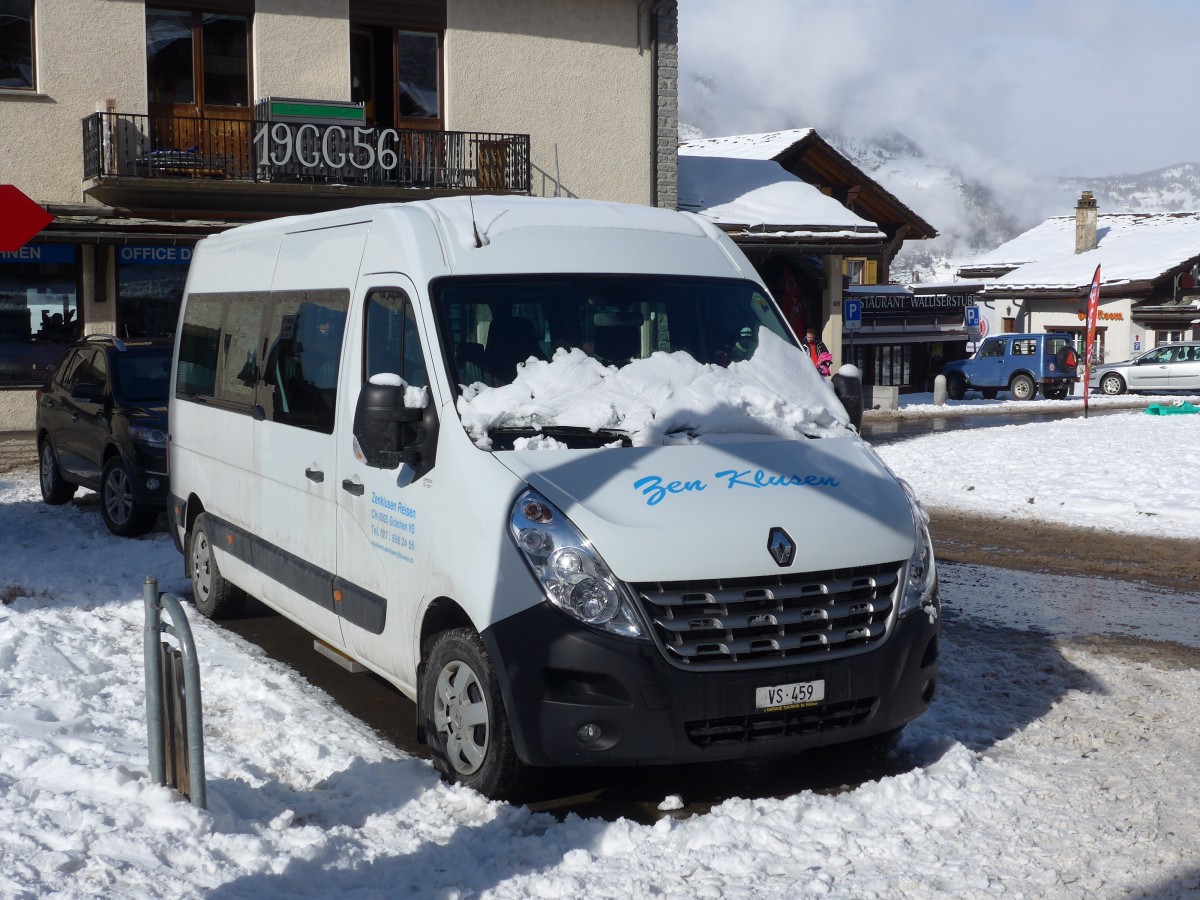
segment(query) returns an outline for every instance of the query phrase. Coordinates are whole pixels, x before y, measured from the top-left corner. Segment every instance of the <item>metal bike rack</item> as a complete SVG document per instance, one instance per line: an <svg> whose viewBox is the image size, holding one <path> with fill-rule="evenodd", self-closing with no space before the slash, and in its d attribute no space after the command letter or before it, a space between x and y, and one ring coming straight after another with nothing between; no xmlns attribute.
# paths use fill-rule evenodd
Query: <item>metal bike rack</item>
<svg viewBox="0 0 1200 900"><path fill-rule="evenodd" d="M144 654L150 776L159 784L169 784L200 808L207 808L199 666L194 642L180 599L171 593L159 594L157 578L147 577L144 582L143 595L145 611ZM178 643L178 647L160 639L161 634L171 635ZM171 620L170 625L161 622L164 609Z"/></svg>

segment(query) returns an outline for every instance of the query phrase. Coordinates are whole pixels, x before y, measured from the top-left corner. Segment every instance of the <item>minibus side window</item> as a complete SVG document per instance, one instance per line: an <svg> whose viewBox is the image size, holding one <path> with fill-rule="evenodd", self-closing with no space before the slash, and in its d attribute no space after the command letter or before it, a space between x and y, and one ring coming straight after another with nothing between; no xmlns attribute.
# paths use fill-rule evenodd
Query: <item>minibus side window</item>
<svg viewBox="0 0 1200 900"><path fill-rule="evenodd" d="M428 376L413 307L407 295L402 290L382 290L373 292L367 297L365 321L365 365L364 380L381 373L397 374L409 385L415 387L428 387Z"/></svg>
<svg viewBox="0 0 1200 900"><path fill-rule="evenodd" d="M198 397L214 397L222 308L222 297L213 295L193 295L188 298L179 340L179 354L176 387L176 395L184 399Z"/></svg>
<svg viewBox="0 0 1200 900"><path fill-rule="evenodd" d="M221 343L220 366L217 394L223 405L235 410L248 413L255 402L255 390L261 376L259 353L261 345L263 311L267 296L264 292L230 295L224 309Z"/></svg>
<svg viewBox="0 0 1200 900"><path fill-rule="evenodd" d="M349 291L301 291L275 293L268 319L265 362L258 394L260 404L270 421L331 434L334 426L338 373L349 295Z"/></svg>

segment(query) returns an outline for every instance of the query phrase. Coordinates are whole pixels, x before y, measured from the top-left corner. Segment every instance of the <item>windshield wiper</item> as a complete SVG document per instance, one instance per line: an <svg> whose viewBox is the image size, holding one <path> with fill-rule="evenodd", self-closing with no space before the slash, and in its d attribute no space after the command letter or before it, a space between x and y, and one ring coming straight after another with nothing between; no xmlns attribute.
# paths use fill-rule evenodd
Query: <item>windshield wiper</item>
<svg viewBox="0 0 1200 900"><path fill-rule="evenodd" d="M513 439L520 437L545 436L585 445L599 447L617 440L624 446L633 446L630 437L626 432L603 428L594 430L578 426L571 426L547 424L535 425L500 425L489 430L489 436L495 439Z"/></svg>

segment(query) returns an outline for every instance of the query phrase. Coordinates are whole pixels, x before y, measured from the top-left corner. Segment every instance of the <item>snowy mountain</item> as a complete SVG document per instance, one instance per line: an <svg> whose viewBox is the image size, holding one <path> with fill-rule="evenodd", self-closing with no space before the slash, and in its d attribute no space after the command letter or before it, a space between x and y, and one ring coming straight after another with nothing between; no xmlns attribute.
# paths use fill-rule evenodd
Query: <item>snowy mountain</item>
<svg viewBox="0 0 1200 900"><path fill-rule="evenodd" d="M1092 190L1102 212L1156 212L1200 209L1200 164L1185 163L1150 172L1099 177L1069 177L1047 182L998 166L994 161L979 158L957 163L936 159L904 134L894 133L868 138L854 137L823 127L817 127L822 137L939 231L938 239L907 242L892 265L892 281L950 281L959 265L982 252L990 250L1051 216L1072 214L1081 190ZM681 141L706 137L697 128L681 125Z"/></svg>
<svg viewBox="0 0 1200 900"><path fill-rule="evenodd" d="M900 134L865 140L821 132L830 143L939 230L939 238L926 242L909 242L893 263L892 276L895 281L948 281L959 265L973 256L993 248L1051 216L1072 214L1081 191L1092 190L1102 212L1166 212L1200 210L1200 164L1185 163L1150 172L1099 177L1069 177L1042 184L1020 174L985 168L981 174L968 176L958 167L930 158L917 144Z"/></svg>

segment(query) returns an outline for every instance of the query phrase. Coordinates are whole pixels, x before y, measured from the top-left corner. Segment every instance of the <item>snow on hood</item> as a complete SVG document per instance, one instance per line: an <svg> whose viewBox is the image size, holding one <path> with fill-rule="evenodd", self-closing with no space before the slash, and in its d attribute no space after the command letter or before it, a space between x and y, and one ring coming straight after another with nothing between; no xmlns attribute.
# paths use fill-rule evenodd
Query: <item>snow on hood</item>
<svg viewBox="0 0 1200 900"><path fill-rule="evenodd" d="M658 352L620 367L603 365L578 348L557 351L550 362L531 359L520 366L513 383L492 389L479 383L466 387L457 405L461 419L472 440L483 449L492 449L488 432L499 425L536 428L562 426L621 431L637 446L714 442L744 435L795 438L845 435L850 428L849 417L830 386L801 350L761 326L753 358L723 366L699 363L686 352ZM517 449L551 449L565 446L549 436L517 444Z"/></svg>

